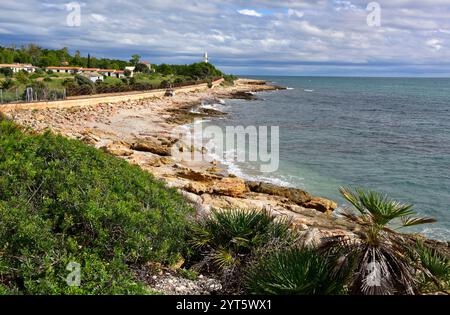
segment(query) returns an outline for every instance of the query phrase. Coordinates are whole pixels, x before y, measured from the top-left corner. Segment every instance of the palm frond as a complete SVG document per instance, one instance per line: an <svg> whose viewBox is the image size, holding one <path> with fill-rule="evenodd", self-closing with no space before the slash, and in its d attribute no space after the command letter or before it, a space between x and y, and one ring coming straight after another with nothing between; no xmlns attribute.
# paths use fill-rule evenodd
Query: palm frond
<svg viewBox="0 0 450 315"><path fill-rule="evenodd" d="M419 225L423 224L432 223L436 222L436 219L429 217L404 217L401 219L402 223L402 227L405 227Z"/></svg>

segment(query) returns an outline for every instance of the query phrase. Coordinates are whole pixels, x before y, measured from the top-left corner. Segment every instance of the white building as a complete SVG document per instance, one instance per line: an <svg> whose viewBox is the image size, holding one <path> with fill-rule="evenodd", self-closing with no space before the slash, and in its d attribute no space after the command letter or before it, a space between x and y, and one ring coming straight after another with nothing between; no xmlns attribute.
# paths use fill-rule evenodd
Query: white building
<svg viewBox="0 0 450 315"><path fill-rule="evenodd" d="M208 54L206 51L204 54L203 61L206 63L210 62L209 61Z"/></svg>
<svg viewBox="0 0 450 315"><path fill-rule="evenodd" d="M30 73L35 72L36 69L38 69L38 67L36 67L30 64L0 64L0 68L11 68L14 73L16 73L22 70L27 72Z"/></svg>
<svg viewBox="0 0 450 315"><path fill-rule="evenodd" d="M134 75L135 66L128 66L124 68L126 69L124 70L126 70L130 71L131 75L130 73L130 77L133 77Z"/></svg>
<svg viewBox="0 0 450 315"><path fill-rule="evenodd" d="M102 81L104 80L104 76L101 74L97 72L93 72L94 71L90 72L83 72L81 75L88 78L93 82L95 83L96 82L99 80Z"/></svg>
<svg viewBox="0 0 450 315"><path fill-rule="evenodd" d="M75 74L81 71L82 68L80 67L61 66L60 66L51 66L46 68L47 71L51 71L55 73L68 73Z"/></svg>

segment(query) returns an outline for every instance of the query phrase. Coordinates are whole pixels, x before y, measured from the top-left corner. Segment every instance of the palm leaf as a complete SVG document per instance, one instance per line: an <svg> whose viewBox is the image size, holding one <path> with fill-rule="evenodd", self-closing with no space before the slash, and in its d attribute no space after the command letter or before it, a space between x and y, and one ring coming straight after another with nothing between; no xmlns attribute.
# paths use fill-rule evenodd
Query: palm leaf
<svg viewBox="0 0 450 315"><path fill-rule="evenodd" d="M422 224L433 223L437 221L433 218L427 217L403 217L402 220L402 227L413 226Z"/></svg>

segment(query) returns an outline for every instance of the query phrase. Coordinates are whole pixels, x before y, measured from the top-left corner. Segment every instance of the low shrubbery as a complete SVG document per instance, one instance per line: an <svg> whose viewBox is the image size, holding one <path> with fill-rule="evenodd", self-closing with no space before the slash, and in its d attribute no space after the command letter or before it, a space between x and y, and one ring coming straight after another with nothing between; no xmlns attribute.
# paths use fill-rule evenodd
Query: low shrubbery
<svg viewBox="0 0 450 315"><path fill-rule="evenodd" d="M306 295L310 295L341 294L345 292L345 286L349 274L335 273L336 260L326 252L322 252L316 249L310 248L304 248L297 246L293 246L270 250L265 254L262 253L255 262L248 267L245 273L245 287L248 293L253 294L265 295L269 294L284 295L291 295L295 294Z"/></svg>
<svg viewBox="0 0 450 315"><path fill-rule="evenodd" d="M420 291L425 292L432 292L448 290L450 289L450 258L445 256L437 251L436 249L425 246L422 242L418 242L415 248L415 258L417 258L420 265L424 267L421 271L418 278L419 282Z"/></svg>
<svg viewBox="0 0 450 315"><path fill-rule="evenodd" d="M344 217L360 226L358 233L354 237L340 236L324 238L321 245L315 248L305 248L305 243L299 234L290 231L288 222L279 221L266 212L235 210L212 211L211 216L202 219L193 225L189 234L192 253L190 263L193 267L221 276L228 292L243 292L253 294L416 294L424 292L448 290L450 270L449 259L429 248L414 246L400 233L394 231L391 221L400 221L402 227L434 222L429 218L414 218L411 206L396 202L379 193L360 190L353 192L347 189L341 189L343 196L354 206L358 213L347 211L343 213Z"/></svg>
<svg viewBox="0 0 450 315"><path fill-rule="evenodd" d="M203 218L193 224L189 231L190 239L190 243L194 253L190 259L198 270L207 270L216 274L225 279L226 284L235 288L240 287L240 279L239 275L256 252L260 249L267 246L274 246L277 244L287 244L295 239L295 233L289 230L289 225L287 221L277 220L266 212L258 211L245 211L234 209L231 210L213 211L211 216Z"/></svg>
<svg viewBox="0 0 450 315"><path fill-rule="evenodd" d="M146 293L144 287L135 281L129 267L138 267L150 262L169 264L178 261L185 246L184 238L188 216L191 210L177 192L167 188L149 174L121 160L76 141L47 133L43 135L29 135L12 123L0 118L0 293L47 294L107 294ZM66 282L66 276L71 272L65 269L71 261L81 265L81 287L69 286Z"/></svg>

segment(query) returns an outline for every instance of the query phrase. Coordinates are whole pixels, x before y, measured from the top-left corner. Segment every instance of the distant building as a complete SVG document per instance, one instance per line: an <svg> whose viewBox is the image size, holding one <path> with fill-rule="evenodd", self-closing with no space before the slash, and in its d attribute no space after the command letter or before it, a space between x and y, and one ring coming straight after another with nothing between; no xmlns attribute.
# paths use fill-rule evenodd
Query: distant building
<svg viewBox="0 0 450 315"><path fill-rule="evenodd" d="M126 71L123 70L116 70L114 73L114 75L118 78L124 78L125 76L124 72Z"/></svg>
<svg viewBox="0 0 450 315"><path fill-rule="evenodd" d="M120 78L125 77L124 72L123 70L108 69L90 68L77 67L61 66L51 66L46 68L47 71L51 71L57 73L83 74L86 73L90 74L92 73L96 73L102 76L102 81L104 77L113 77Z"/></svg>
<svg viewBox="0 0 450 315"><path fill-rule="evenodd" d="M81 67L61 66L50 66L45 68L47 71L51 71L55 73L66 73L75 74L79 72L82 68Z"/></svg>
<svg viewBox="0 0 450 315"><path fill-rule="evenodd" d="M151 63L150 63L147 61L142 61L141 63L146 65L149 69L151 69L151 65L152 67Z"/></svg>
<svg viewBox="0 0 450 315"><path fill-rule="evenodd" d="M130 71L131 75L130 73L130 77L133 77L134 75L135 66L127 66L129 67L125 67L125 71L126 70Z"/></svg>
<svg viewBox="0 0 450 315"><path fill-rule="evenodd" d="M208 54L206 51L204 54L203 61L206 63L210 62L209 61Z"/></svg>
<svg viewBox="0 0 450 315"><path fill-rule="evenodd" d="M104 80L104 76L101 74L97 72L93 71L87 71L80 74L83 76L90 79L91 81L95 83L96 82L99 80L102 81Z"/></svg>
<svg viewBox="0 0 450 315"><path fill-rule="evenodd" d="M16 73L22 70L27 72L30 73L35 72L38 67L36 67L30 64L0 64L0 68L11 68L14 73Z"/></svg>

